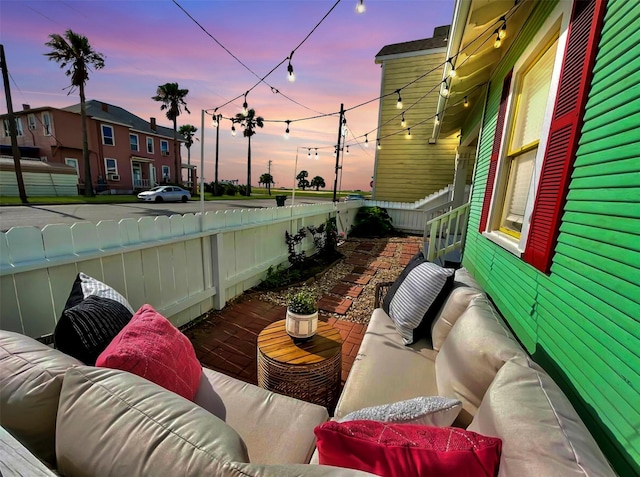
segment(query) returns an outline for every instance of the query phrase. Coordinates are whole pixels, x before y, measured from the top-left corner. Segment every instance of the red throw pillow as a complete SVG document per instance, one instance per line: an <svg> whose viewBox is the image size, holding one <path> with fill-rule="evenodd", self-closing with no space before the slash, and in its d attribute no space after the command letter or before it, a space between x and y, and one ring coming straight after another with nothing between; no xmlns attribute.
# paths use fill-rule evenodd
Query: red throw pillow
<svg viewBox="0 0 640 477"><path fill-rule="evenodd" d="M151 306L147 304L142 306L99 356L96 362L96 366L127 371L147 379L192 401L195 397L201 379L202 367L188 338Z"/></svg>
<svg viewBox="0 0 640 477"><path fill-rule="evenodd" d="M502 441L498 438L483 436L473 432L451 427L443 428L406 424L394 424L375 421L357 420L343 423L330 421L317 426L314 430L317 440L320 464L349 468L368 472L386 477L401 477L429 475L445 475L449 477L463 477L496 476L498 472Z"/></svg>

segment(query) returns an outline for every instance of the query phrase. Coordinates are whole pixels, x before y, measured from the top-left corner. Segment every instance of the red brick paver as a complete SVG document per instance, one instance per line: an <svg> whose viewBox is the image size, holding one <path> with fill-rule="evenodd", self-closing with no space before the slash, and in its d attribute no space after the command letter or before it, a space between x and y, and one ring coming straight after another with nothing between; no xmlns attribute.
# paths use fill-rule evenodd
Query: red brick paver
<svg viewBox="0 0 640 477"><path fill-rule="evenodd" d="M371 279L370 275L349 274L342 278L344 282L348 282L355 283L359 285L364 285L368 284Z"/></svg>
<svg viewBox="0 0 640 477"><path fill-rule="evenodd" d="M362 275L371 275L371 276L375 275L375 274L377 270L369 267L363 266L354 266L352 270L352 273Z"/></svg>
<svg viewBox="0 0 640 477"><path fill-rule="evenodd" d="M318 302L318 309L326 311L332 313L341 314L345 314L348 310L352 303L352 301L347 299L342 298L338 298L328 295L324 295Z"/></svg>
<svg viewBox="0 0 640 477"><path fill-rule="evenodd" d="M351 285L347 283L339 283L333 287L329 292L336 295L348 296L352 298L357 298L361 294L363 290L362 286L355 285Z"/></svg>
<svg viewBox="0 0 640 477"><path fill-rule="evenodd" d="M389 269L391 268L391 264L390 263L379 260L373 262L369 265L372 267L380 269Z"/></svg>

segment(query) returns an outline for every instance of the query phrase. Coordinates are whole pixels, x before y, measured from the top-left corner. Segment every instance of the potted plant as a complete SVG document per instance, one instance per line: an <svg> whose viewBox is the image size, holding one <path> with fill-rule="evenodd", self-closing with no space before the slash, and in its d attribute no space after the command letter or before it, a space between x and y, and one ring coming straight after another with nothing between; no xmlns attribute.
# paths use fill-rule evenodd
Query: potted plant
<svg viewBox="0 0 640 477"><path fill-rule="evenodd" d="M285 325L287 333L294 339L307 339L312 337L317 331L318 319L318 310L316 302L316 296L314 292L307 288L302 288L297 291L289 294Z"/></svg>

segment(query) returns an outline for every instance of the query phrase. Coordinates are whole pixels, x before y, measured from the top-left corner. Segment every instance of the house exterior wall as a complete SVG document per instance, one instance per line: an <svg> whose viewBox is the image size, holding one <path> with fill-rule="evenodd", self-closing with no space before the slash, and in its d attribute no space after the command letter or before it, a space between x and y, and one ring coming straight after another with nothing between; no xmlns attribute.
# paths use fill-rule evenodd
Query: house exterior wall
<svg viewBox="0 0 640 477"><path fill-rule="evenodd" d="M88 116L87 121L88 142L93 186L97 191L105 188L123 192L131 192L137 188L133 182L133 163L140 162L141 178L151 186L150 163L156 168L156 182L162 182L162 166L169 166L170 178L174 177L173 138L168 136L152 134L135 130L126 125ZM16 117L21 117L23 135L17 137L19 146L39 147L41 157L46 157L48 162L65 164L65 159L76 159L78 166L78 182L82 189L84 181L84 167L80 118L80 114L60 109L45 107L15 112ZM109 180L104 158L116 159L119 180ZM113 127L114 145L103 144L101 124ZM44 125L41 118L46 111L51 119L51 135L44 135ZM138 151L131 150L129 133L138 134ZM169 156L161 155L160 140L166 140L169 145ZM153 154L147 152L147 137L152 137L154 142ZM37 119L34 130L28 127L30 114L34 114ZM10 137L6 136L3 127L0 144L10 144ZM103 187L98 185L99 177L105 180ZM135 157L143 159L136 162Z"/></svg>
<svg viewBox="0 0 640 477"><path fill-rule="evenodd" d="M429 144L433 128L433 117L436 110L442 71L441 66L446 59L444 48L431 53L386 59L382 59L382 79L381 96L390 95L381 99L378 136L380 140L381 148L376 150L376 159L373 199L380 200L410 202L420 199L453 183L455 162L455 149L459 142L458 137L442 138L435 144ZM404 109L396 109L397 95L393 93L428 71L432 72L400 92ZM401 127L401 114L405 110L406 127ZM406 138L406 128L411 128L411 139ZM423 98L426 91L430 92ZM369 138L374 145L373 138Z"/></svg>
<svg viewBox="0 0 640 477"><path fill-rule="evenodd" d="M608 0L607 7L582 129L550 274L544 274L478 232L503 80L557 2L540 2L516 42L498 67L490 84L480 143L471 204L468 234L463 263L486 289L529 352L553 375L569 397L619 475L638 475L640 471L639 399L640 393L640 277L640 206L639 142L640 138L640 85L638 81L640 52L635 24L640 20L640 4L621 0Z"/></svg>

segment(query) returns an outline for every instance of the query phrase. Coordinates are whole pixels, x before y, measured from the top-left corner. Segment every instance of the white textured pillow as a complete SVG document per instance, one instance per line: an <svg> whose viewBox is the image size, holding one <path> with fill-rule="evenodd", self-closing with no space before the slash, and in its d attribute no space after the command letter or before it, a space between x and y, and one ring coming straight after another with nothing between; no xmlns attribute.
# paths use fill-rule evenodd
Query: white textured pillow
<svg viewBox="0 0 640 477"><path fill-rule="evenodd" d="M358 420L371 420L401 424L406 423L439 427L447 427L453 423L462 408L462 404L460 400L437 396L418 397L394 403L364 408L350 413L338 421L343 422Z"/></svg>

